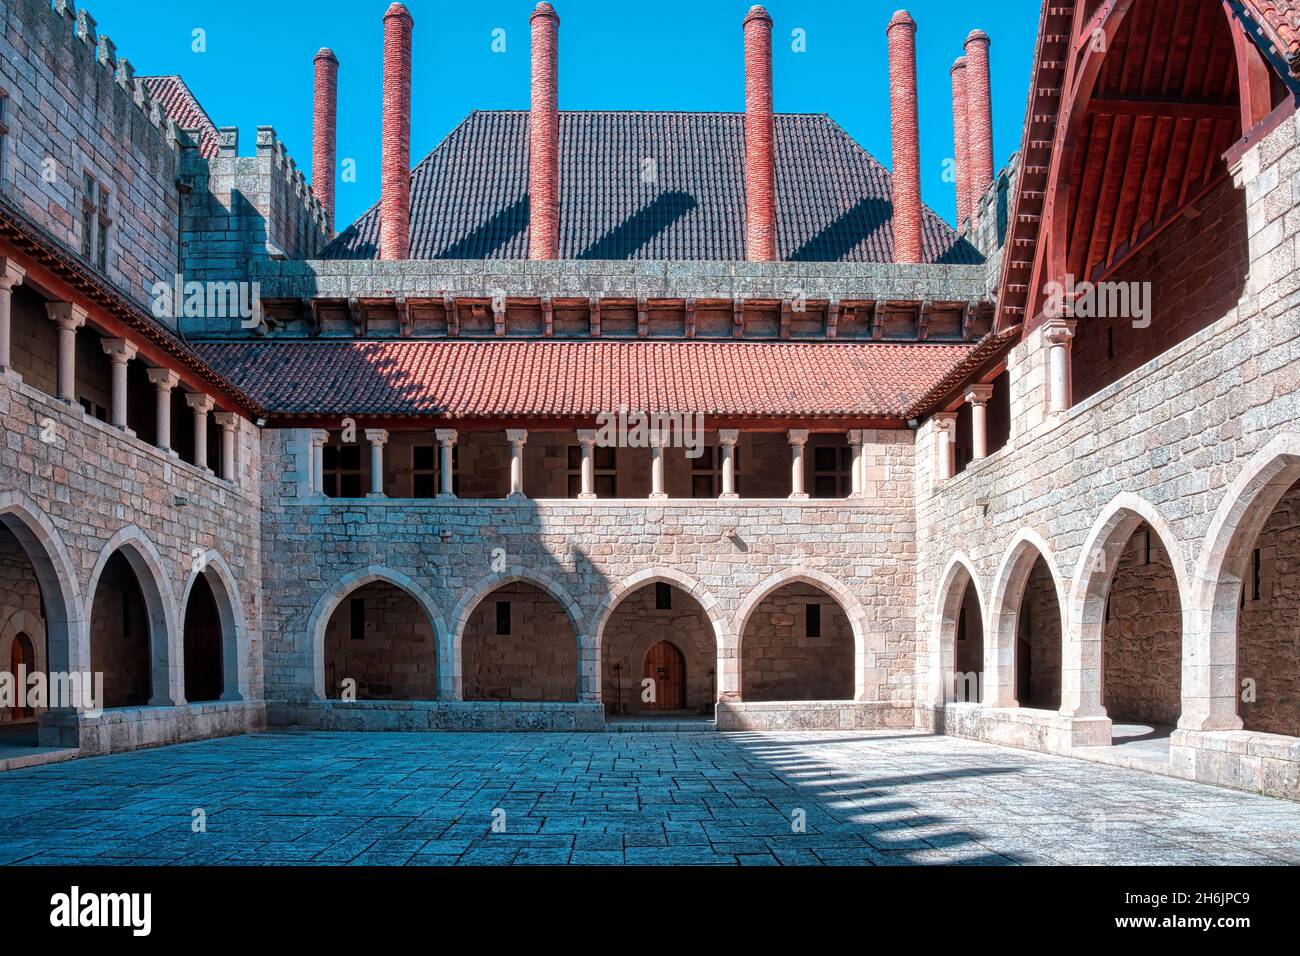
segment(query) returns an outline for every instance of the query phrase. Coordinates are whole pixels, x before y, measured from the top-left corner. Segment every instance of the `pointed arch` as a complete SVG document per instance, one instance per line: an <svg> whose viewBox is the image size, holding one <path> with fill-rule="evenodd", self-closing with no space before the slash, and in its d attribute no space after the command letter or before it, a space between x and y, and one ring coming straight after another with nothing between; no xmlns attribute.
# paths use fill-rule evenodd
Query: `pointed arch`
<svg viewBox="0 0 1300 956"><path fill-rule="evenodd" d="M954 676L956 671L957 641L960 614L968 587L974 589L980 617L981 633L987 637L986 610L983 591L974 564L964 552L957 552L950 559L940 579L936 594L930 638L928 692L927 698L932 704L941 705L952 699L950 692L955 689Z"/></svg>
<svg viewBox="0 0 1300 956"><path fill-rule="evenodd" d="M1033 529L1022 529L1013 537L996 574L987 617L989 628L985 645L985 703L995 707L1016 706L1016 651L1017 629L1021 606L1031 574L1036 563L1042 559L1052 580L1064 634L1067 590L1061 575L1051 546L1043 536Z"/></svg>
<svg viewBox="0 0 1300 956"><path fill-rule="evenodd" d="M237 581L229 566L219 552L210 549L193 560L190 573L184 587L180 604L180 619L183 624L195 583L201 575L212 591L219 613L222 644L222 675L223 681L222 700L236 701L245 699L248 693L248 662L251 655L247 623Z"/></svg>

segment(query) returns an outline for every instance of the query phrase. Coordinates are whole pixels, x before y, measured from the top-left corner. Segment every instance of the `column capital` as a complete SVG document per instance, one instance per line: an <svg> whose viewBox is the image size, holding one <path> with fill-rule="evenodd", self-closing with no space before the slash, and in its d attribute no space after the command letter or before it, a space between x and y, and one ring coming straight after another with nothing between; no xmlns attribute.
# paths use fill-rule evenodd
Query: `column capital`
<svg viewBox="0 0 1300 956"><path fill-rule="evenodd" d="M236 412L222 411L218 411L213 416L214 421L224 430L233 430L237 425L240 417Z"/></svg>
<svg viewBox="0 0 1300 956"><path fill-rule="evenodd" d="M971 405L985 405L991 398L994 390L992 384L969 385L964 395L964 400Z"/></svg>
<svg viewBox="0 0 1300 956"><path fill-rule="evenodd" d="M576 429L577 439L580 445L585 447L594 446L596 439L596 429Z"/></svg>
<svg viewBox="0 0 1300 956"><path fill-rule="evenodd" d="M9 291L16 285L20 284L24 281L26 273L24 269L11 259L0 257L0 290Z"/></svg>
<svg viewBox="0 0 1300 956"><path fill-rule="evenodd" d="M138 347L125 338L104 338L101 342L104 353L109 356L114 364L125 363L135 358L138 353Z"/></svg>
<svg viewBox="0 0 1300 956"><path fill-rule="evenodd" d="M1042 327L1042 333L1045 341L1051 345L1066 345L1073 338L1077 324L1075 320L1060 318L1046 320Z"/></svg>
<svg viewBox="0 0 1300 956"><path fill-rule="evenodd" d="M846 432L847 440L848 444L852 446L862 445L863 441L863 430L859 429L854 429Z"/></svg>
<svg viewBox="0 0 1300 956"><path fill-rule="evenodd" d="M931 416L936 426L940 431L949 431L955 427L957 416L957 412L936 412Z"/></svg>
<svg viewBox="0 0 1300 956"><path fill-rule="evenodd" d="M322 447L329 441L329 434L328 430L322 429L313 429L310 433L310 442L313 447Z"/></svg>
<svg viewBox="0 0 1300 956"><path fill-rule="evenodd" d="M740 433L739 429L721 429L717 432L719 444L724 446L733 447L738 443Z"/></svg>
<svg viewBox="0 0 1300 956"><path fill-rule="evenodd" d="M385 446L389 437L389 432L385 429L373 429L367 428L364 433L367 440L371 445Z"/></svg>
<svg viewBox="0 0 1300 956"><path fill-rule="evenodd" d="M178 373L168 368L159 367L147 369L147 379L161 391L169 391L179 384L180 378Z"/></svg>
<svg viewBox="0 0 1300 956"><path fill-rule="evenodd" d="M517 444L521 445L526 443L528 434L527 429L507 429L506 434L507 440L512 444Z"/></svg>
<svg viewBox="0 0 1300 956"><path fill-rule="evenodd" d="M792 445L801 446L805 445L809 438L810 433L809 429L792 429L787 432L788 442Z"/></svg>
<svg viewBox="0 0 1300 956"><path fill-rule="evenodd" d="M58 325L60 329L67 329L74 330L81 327L85 324L88 314L84 308L72 302L59 301L46 303L47 316Z"/></svg>
<svg viewBox="0 0 1300 956"><path fill-rule="evenodd" d="M197 392L187 392L185 396L186 404L197 413L201 412L204 413L210 412L213 408L215 403L213 398L205 393Z"/></svg>
<svg viewBox="0 0 1300 956"><path fill-rule="evenodd" d="M441 446L453 446L457 444L458 440L458 432L454 429L436 429L435 432L436 439Z"/></svg>

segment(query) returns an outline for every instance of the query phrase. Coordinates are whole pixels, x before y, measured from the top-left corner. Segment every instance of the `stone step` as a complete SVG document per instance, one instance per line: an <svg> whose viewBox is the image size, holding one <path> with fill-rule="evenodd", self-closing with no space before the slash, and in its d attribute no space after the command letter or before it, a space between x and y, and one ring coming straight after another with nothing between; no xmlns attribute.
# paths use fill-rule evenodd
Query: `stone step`
<svg viewBox="0 0 1300 956"><path fill-rule="evenodd" d="M716 721L710 718L651 718L647 719L627 718L606 719L606 731L610 733L694 733L715 732L717 728Z"/></svg>

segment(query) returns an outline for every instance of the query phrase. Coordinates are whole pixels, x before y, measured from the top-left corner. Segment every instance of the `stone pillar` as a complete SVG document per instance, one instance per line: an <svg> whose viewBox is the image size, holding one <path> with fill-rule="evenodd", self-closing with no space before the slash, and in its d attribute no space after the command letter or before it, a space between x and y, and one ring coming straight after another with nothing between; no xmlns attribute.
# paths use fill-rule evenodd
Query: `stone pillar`
<svg viewBox="0 0 1300 956"><path fill-rule="evenodd" d="M993 385L970 385L965 394L965 401L971 405L973 459L978 460L988 457L987 412L987 405L993 394Z"/></svg>
<svg viewBox="0 0 1300 956"><path fill-rule="evenodd" d="M237 478L236 467L236 433L239 417L236 413L224 411L214 413L213 419L221 429L221 470L220 477L229 482L235 483Z"/></svg>
<svg viewBox="0 0 1300 956"><path fill-rule="evenodd" d="M174 456L177 454L172 448L171 415L171 391L179 382L179 374L167 368L150 368L147 372L148 379L156 388L156 447Z"/></svg>
<svg viewBox="0 0 1300 956"><path fill-rule="evenodd" d="M1049 413L1067 412L1072 403L1071 360L1071 342L1074 335L1075 321L1066 319L1053 319L1045 323L1042 331L1043 339L1049 347L1048 364L1049 399Z"/></svg>
<svg viewBox="0 0 1300 956"><path fill-rule="evenodd" d="M791 477L791 489L790 499L802 500L809 497L805 490L804 473L804 451L809 435L809 429L793 429L788 431L787 436L792 450Z"/></svg>
<svg viewBox="0 0 1300 956"><path fill-rule="evenodd" d="M664 488L664 459L662 441L662 436L656 432L650 439L651 451L651 491L650 498L654 500L662 500L667 498Z"/></svg>
<svg viewBox="0 0 1300 956"><path fill-rule="evenodd" d="M589 500L598 497L594 491L594 457L595 429L581 429L576 431L581 453L580 492L579 499Z"/></svg>
<svg viewBox="0 0 1300 956"><path fill-rule="evenodd" d="M936 481L944 481L954 476L954 449L956 413L935 413L933 417L937 450L936 461Z"/></svg>
<svg viewBox="0 0 1300 956"><path fill-rule="evenodd" d="M324 496L323 453L324 446L328 441L329 434L327 430L320 429L311 431L311 485L313 494L317 496Z"/></svg>
<svg viewBox="0 0 1300 956"><path fill-rule="evenodd" d="M11 373L11 308L12 290L15 285L21 284L25 276L25 270L9 259L0 257L0 374Z"/></svg>
<svg viewBox="0 0 1300 956"><path fill-rule="evenodd" d="M454 449L458 439L458 432L453 429L437 429L435 433L439 446L439 498L448 499L455 497L454 486Z"/></svg>
<svg viewBox="0 0 1300 956"><path fill-rule="evenodd" d="M107 338L100 341L104 352L111 360L111 424L120 429L129 431L127 421L127 384L128 362L136 357L138 350L136 346L124 338Z"/></svg>
<svg viewBox="0 0 1300 956"><path fill-rule="evenodd" d="M194 420L194 463L198 468L208 470L207 453L207 424L208 414L214 406L214 400L209 396L203 393L186 393L186 404L193 410Z"/></svg>
<svg viewBox="0 0 1300 956"><path fill-rule="evenodd" d="M851 430L846 433L851 452L851 497L860 497L864 494L865 484L864 478L865 464L863 443L864 439L862 430Z"/></svg>
<svg viewBox="0 0 1300 956"><path fill-rule="evenodd" d="M505 432L511 447L510 478L510 488L509 497L517 499L525 497L523 486L523 461L524 449L527 439L527 429L510 429Z"/></svg>
<svg viewBox="0 0 1300 956"><path fill-rule="evenodd" d="M48 316L58 326L57 398L71 404L76 403L75 372L76 330L84 325L87 317L86 310L70 302L47 302L46 307Z"/></svg>
<svg viewBox="0 0 1300 956"><path fill-rule="evenodd" d="M384 484L383 463L384 459L383 450L389 438L387 430L381 429L365 429L365 436L370 445L371 489L367 497L385 497Z"/></svg>
<svg viewBox="0 0 1300 956"><path fill-rule="evenodd" d="M722 486L720 498L724 500L734 500L738 498L735 482L735 451L739 436L739 430L735 429L718 430L719 452L721 460L720 465Z"/></svg>

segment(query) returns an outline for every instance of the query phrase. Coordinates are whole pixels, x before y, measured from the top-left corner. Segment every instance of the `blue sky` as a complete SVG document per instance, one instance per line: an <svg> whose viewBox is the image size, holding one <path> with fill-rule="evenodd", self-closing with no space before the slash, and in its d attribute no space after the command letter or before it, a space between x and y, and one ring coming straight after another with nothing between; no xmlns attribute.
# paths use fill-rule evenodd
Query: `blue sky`
<svg viewBox="0 0 1300 956"><path fill-rule="evenodd" d="M218 126L239 126L242 152L251 152L257 124L272 124L300 166L310 173L312 56L325 45L340 57L338 157L356 159L357 182L337 184L337 226L342 229L378 198L382 18L388 0L316 0L309 2L226 0L201 4L141 2L137 0L81 0L139 74L181 73ZM647 4L601 0L552 0L560 16L560 108L730 110L743 109L742 21L750 3L718 0L656 0ZM774 95L777 112L826 112L884 164L891 165L885 27L898 4L865 0L774 0L766 5L774 20ZM414 19L412 162L418 162L472 109L528 107L530 0L407 0ZM955 188L943 180L943 161L953 152L949 70L971 28L980 27L991 36L996 161L1000 167L1019 146L1040 0L1009 0L988 4L917 0L906 5L917 22L924 200L950 222L955 218ZM493 30L505 30L505 53L492 52ZM192 50L195 29L205 31L206 52ZM806 36L806 52L792 50L792 30Z"/></svg>

